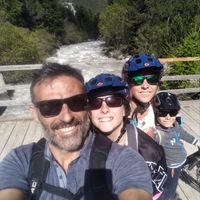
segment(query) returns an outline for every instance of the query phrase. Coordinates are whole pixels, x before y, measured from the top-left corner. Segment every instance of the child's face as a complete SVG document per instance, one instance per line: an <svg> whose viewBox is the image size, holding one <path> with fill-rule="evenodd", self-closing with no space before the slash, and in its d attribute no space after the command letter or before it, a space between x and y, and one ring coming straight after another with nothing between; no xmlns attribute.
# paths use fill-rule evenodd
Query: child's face
<svg viewBox="0 0 200 200"><path fill-rule="evenodd" d="M173 125L176 119L176 116L170 116L168 113L166 116L162 117L158 117L157 120L159 123L160 124L165 127L167 128L172 127L173 127Z"/></svg>

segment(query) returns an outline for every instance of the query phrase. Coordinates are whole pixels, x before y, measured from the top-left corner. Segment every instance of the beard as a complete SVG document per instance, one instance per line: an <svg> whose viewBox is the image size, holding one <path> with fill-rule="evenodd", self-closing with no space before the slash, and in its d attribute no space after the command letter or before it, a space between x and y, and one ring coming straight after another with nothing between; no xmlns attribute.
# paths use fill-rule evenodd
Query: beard
<svg viewBox="0 0 200 200"><path fill-rule="evenodd" d="M61 151L71 152L75 151L80 150L84 143L85 139L86 139L90 124L90 122L88 116L86 115L83 120L75 119L75 118L69 122L62 122L55 124L50 128L46 127L43 123L42 125L44 130L44 135L48 142L54 146L58 149L63 150ZM58 133L57 132L59 129L64 128L72 127L75 126L79 126L79 130L71 134L60 137Z"/></svg>

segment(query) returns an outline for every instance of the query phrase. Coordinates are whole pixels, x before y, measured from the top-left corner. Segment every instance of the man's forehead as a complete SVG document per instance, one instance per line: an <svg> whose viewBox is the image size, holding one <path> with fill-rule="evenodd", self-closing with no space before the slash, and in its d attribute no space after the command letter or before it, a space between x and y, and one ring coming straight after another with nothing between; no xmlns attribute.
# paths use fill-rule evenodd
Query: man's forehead
<svg viewBox="0 0 200 200"><path fill-rule="evenodd" d="M84 85L78 79L71 77L70 77L64 76L66 77L49 78L39 82L36 84L33 90L34 90L34 94L36 99L43 100L48 99L52 97L61 98L66 98L75 95L80 94L84 92Z"/></svg>
<svg viewBox="0 0 200 200"><path fill-rule="evenodd" d="M48 87L52 89L61 88L59 87L63 88L63 87L65 88L70 87L70 89L72 85L75 87L81 87L81 88L85 86L79 81L79 80L75 78L70 76L66 76L62 75L62 76L49 77L43 80L42 80L36 84L36 86L41 87Z"/></svg>

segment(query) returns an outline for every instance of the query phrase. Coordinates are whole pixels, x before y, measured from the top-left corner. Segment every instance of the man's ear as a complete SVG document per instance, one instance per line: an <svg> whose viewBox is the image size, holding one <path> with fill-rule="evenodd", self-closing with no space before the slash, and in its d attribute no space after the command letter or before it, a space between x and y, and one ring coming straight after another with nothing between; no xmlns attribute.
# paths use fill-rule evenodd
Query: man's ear
<svg viewBox="0 0 200 200"><path fill-rule="evenodd" d="M29 108L30 111L34 120L38 122L39 122L38 114L38 110L36 108L32 103Z"/></svg>

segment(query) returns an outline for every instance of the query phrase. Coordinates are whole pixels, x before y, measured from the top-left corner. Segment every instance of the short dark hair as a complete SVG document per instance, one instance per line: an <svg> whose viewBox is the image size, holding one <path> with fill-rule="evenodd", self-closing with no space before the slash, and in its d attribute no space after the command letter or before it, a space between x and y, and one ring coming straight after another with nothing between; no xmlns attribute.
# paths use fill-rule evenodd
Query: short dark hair
<svg viewBox="0 0 200 200"><path fill-rule="evenodd" d="M63 75L75 78L80 81L83 85L83 89L84 87L84 78L80 70L74 68L69 65L64 65L56 63L44 63L41 69L34 73L32 81L30 88L31 99L33 103L34 101L34 96L33 89L37 83L38 83L48 78L50 78Z"/></svg>

